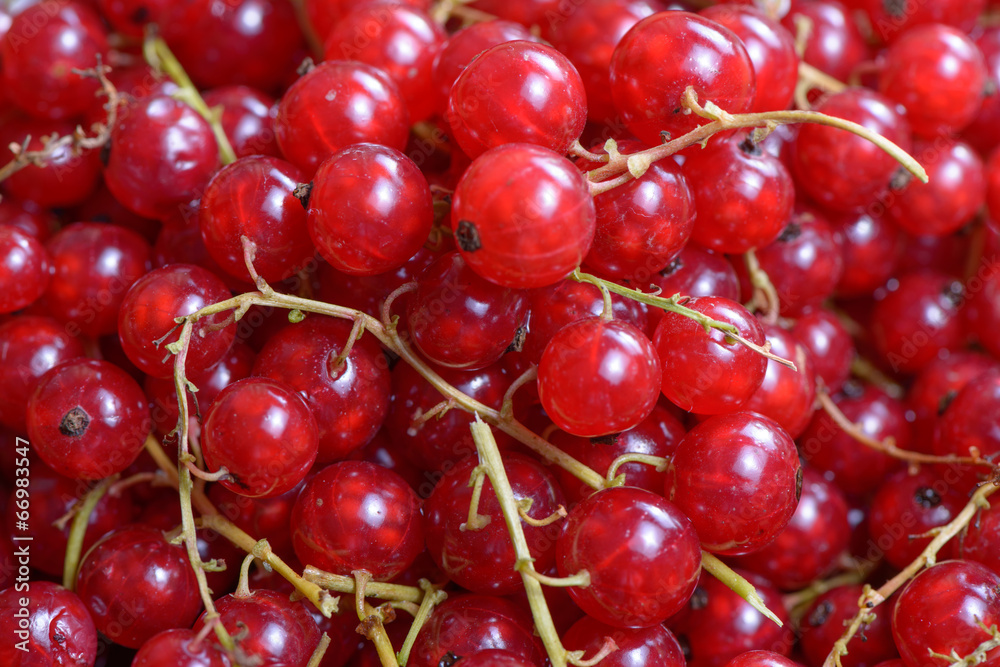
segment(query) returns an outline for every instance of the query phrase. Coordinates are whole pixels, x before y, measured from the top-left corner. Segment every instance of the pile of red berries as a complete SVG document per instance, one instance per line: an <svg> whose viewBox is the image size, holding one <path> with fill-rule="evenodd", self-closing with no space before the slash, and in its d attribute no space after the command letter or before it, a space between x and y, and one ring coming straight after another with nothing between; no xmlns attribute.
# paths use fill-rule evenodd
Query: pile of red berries
<svg viewBox="0 0 1000 667"><path fill-rule="evenodd" d="M1000 512L986 500L1000 485L1000 3L986 0L750 0L726 3L644 0L40 0L0 4L0 145L11 151L0 159L0 509L0 666L177 667L566 667L897 667L1000 666Z"/></svg>

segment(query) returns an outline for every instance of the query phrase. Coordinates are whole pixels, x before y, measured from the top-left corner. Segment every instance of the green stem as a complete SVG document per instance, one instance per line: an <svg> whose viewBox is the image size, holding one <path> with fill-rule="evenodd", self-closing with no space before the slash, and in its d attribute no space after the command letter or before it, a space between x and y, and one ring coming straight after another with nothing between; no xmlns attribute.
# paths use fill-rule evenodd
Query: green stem
<svg viewBox="0 0 1000 667"><path fill-rule="evenodd" d="M779 618L767 608L763 600L757 592L754 586L711 553L702 551L702 567L749 603L762 614L781 627L783 624Z"/></svg>
<svg viewBox="0 0 1000 667"><path fill-rule="evenodd" d="M534 569L530 552L523 530L516 500L511 489L496 442L489 426L477 417L476 421L470 425L481 464L486 470L499 503L513 544L517 561L537 631L546 649L552 667L568 667L568 653L562 645L543 594L542 585L529 571Z"/></svg>
<svg viewBox="0 0 1000 667"><path fill-rule="evenodd" d="M220 160L224 166L231 163L237 159L231 144L221 125L221 114L207 106L200 93L166 43L161 37L148 35L144 43L143 51L147 61L151 66L166 73L181 88L174 96L189 105L210 124L218 146Z"/></svg>
<svg viewBox="0 0 1000 667"><path fill-rule="evenodd" d="M433 586L426 579L420 579L419 584L425 594L401 648L397 655L397 661L400 666L405 667L414 643L421 629L435 607L447 598L447 594Z"/></svg>
<svg viewBox="0 0 1000 667"><path fill-rule="evenodd" d="M629 453L619 456L614 460L609 468L606 476L609 482L616 479L618 470L622 465L633 462L640 463L652 466L659 472L665 471L671 460L665 458L651 455L635 453Z"/></svg>
<svg viewBox="0 0 1000 667"><path fill-rule="evenodd" d="M71 591L75 590L75 582L82 552L82 546L91 515L97 504L107 491L118 479L118 475L114 475L103 480L87 493L74 516L69 535L64 562L63 587Z"/></svg>

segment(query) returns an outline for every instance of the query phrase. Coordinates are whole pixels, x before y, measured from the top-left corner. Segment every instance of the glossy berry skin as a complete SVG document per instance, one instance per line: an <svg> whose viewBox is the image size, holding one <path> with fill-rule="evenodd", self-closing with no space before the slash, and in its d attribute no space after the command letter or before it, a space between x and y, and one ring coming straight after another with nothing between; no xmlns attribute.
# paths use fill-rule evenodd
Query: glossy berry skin
<svg viewBox="0 0 1000 667"><path fill-rule="evenodd" d="M795 50L795 40L793 33L755 6L736 6L729 4L709 7L699 12L700 16L711 20L731 30L740 40L746 49L754 68L756 84L756 94L750 112L785 110L790 106L798 76L799 58Z"/></svg>
<svg viewBox="0 0 1000 667"><path fill-rule="evenodd" d="M96 4L100 9L103 16L116 32L135 38L142 38L144 27L150 23L159 23L165 8L169 6L169 0L98 0Z"/></svg>
<svg viewBox="0 0 1000 667"><path fill-rule="evenodd" d="M738 566L766 577L777 587L783 590L800 590L812 582L823 577L834 569L841 554L848 546L850 538L850 525L848 521L848 505L843 493L834 485L824 479L820 473L812 469L804 469L801 493L796 509L788 523L769 544L751 554L734 559Z"/></svg>
<svg viewBox="0 0 1000 667"><path fill-rule="evenodd" d="M84 151L77 155L71 146L51 149L44 167L30 164L10 175L3 183L6 198L8 194L22 200L29 200L43 207L75 206L89 200L100 180L101 164L98 151ZM54 134L61 136L72 135L76 127L70 120L49 120L15 115L5 119L0 130L0 141L9 155L7 147L11 143L23 144L28 136L27 151L41 151L45 146L42 140Z"/></svg>
<svg viewBox="0 0 1000 667"><path fill-rule="evenodd" d="M795 198L794 185L786 167L776 158L755 145L743 134L712 143L705 149L697 151L686 159L683 172L691 185L698 217L690 238L696 243L719 252L738 254L753 248L765 246L775 240L788 223L792 214Z"/></svg>
<svg viewBox="0 0 1000 667"><path fill-rule="evenodd" d="M589 617L584 617L573 625L563 637L563 645L568 650L585 650L584 659L595 655L601 648L605 638L610 637L619 649L601 661L602 667L684 667L685 663L683 652L672 632L661 625L638 629L623 629L606 625Z"/></svg>
<svg viewBox="0 0 1000 667"><path fill-rule="evenodd" d="M319 642L321 633L314 618L306 607L298 601L290 601L287 593L256 588L247 597L236 594L226 595L216 601L216 608L220 615L220 621L231 634L238 634L241 628L245 628L247 636L240 644L241 650L261 667L305 667ZM204 613L193 627L196 633L205 625Z"/></svg>
<svg viewBox="0 0 1000 667"><path fill-rule="evenodd" d="M857 66L869 57L869 50L864 36L861 32L848 7L843 3L833 0L819 0L807 2L797 2L782 20L782 24L794 35L796 30L796 17L801 16L811 21L812 29L806 42L802 60L841 81L846 81Z"/></svg>
<svg viewBox="0 0 1000 667"><path fill-rule="evenodd" d="M378 581L390 580L407 569L425 546L418 497L398 474L368 462L345 461L327 466L306 484L294 506L291 522L294 548L300 561L337 574L349 575L353 570L366 569Z"/></svg>
<svg viewBox="0 0 1000 667"><path fill-rule="evenodd" d="M849 623L857 612L859 599L863 593L862 585L844 585L832 589L818 596L803 615L800 645L810 667L820 667L838 639L844 634L844 622ZM843 667L872 667L885 660L899 656L892 638L889 618L893 604L891 602L873 611L876 619L865 627L866 641L858 642L847 655L841 656Z"/></svg>
<svg viewBox="0 0 1000 667"><path fill-rule="evenodd" d="M307 177L289 162L272 157L254 156L240 159L219 171L208 184L200 205L199 224L203 240L211 257L229 274L246 281L251 280L246 264L241 237L246 236L256 247L253 257L254 268L267 282L278 282L293 275L313 257L315 251L306 226L306 210L292 192Z"/></svg>
<svg viewBox="0 0 1000 667"><path fill-rule="evenodd" d="M25 432L25 419L27 403L41 376L54 366L84 355L84 348L79 340L67 334L62 326L52 318L28 315L20 315L0 325L0 382L6 389L0 396L0 423L20 432Z"/></svg>
<svg viewBox="0 0 1000 667"><path fill-rule="evenodd" d="M975 561L984 565L1000 576L1000 512L994 507L980 510L970 523L967 529L959 534L955 550L956 557L966 560Z"/></svg>
<svg viewBox="0 0 1000 667"><path fill-rule="evenodd" d="M661 361L663 375L662 392L671 402L685 410L701 414L720 414L736 410L746 403L762 383L766 373L767 358L733 340L727 340L724 332L714 328L709 334L697 322L685 316L667 312L658 324L653 340ZM686 301L683 305L715 320L735 326L742 337L761 346L765 340L762 326L743 306L727 299L712 297L698 297Z"/></svg>
<svg viewBox="0 0 1000 667"><path fill-rule="evenodd" d="M99 631L117 643L132 648L139 648L146 640L164 630L189 627L197 617L201 606L196 580L183 547L169 544L159 530L136 525L120 529L107 535L90 550L81 562L76 581L76 591L90 612Z"/></svg>
<svg viewBox="0 0 1000 667"><path fill-rule="evenodd" d="M899 167L897 162L865 139L836 128L811 124L801 126L793 148L792 172L797 184L810 197L827 208L837 211L852 211L867 206L887 190L893 175ZM816 111L857 123L885 137L905 150L910 150L909 127L891 100L877 93L858 88L853 88L829 96L816 107Z"/></svg>
<svg viewBox="0 0 1000 667"><path fill-rule="evenodd" d="M951 276L933 271L921 271L900 276L897 288L876 304L872 317L872 336L879 352L894 371L908 373L916 372L941 355L961 347L965 339L959 308L963 300L961 283Z"/></svg>
<svg viewBox="0 0 1000 667"><path fill-rule="evenodd" d="M262 349L254 365L253 374L267 377L292 387L301 394L315 416L319 435L318 461L325 463L344 458L370 441L384 422L389 409L390 381L386 360L374 338L365 336L356 342L343 362L337 361L349 338L352 326L348 321L313 315L300 323L287 327L273 336Z"/></svg>
<svg viewBox="0 0 1000 667"><path fill-rule="evenodd" d="M664 295L680 294L684 296L700 297L713 296L739 301L740 297L740 281L732 265L724 255L704 248L696 243L688 242L676 258L662 270L652 276L653 283L659 287Z"/></svg>
<svg viewBox="0 0 1000 667"><path fill-rule="evenodd" d="M764 381L743 408L761 414L778 422L793 439L799 436L811 419L814 407L816 380L812 357L805 349L799 345L790 332L776 325L765 324L764 328L772 353L795 363L796 371L773 360L768 360Z"/></svg>
<svg viewBox="0 0 1000 667"><path fill-rule="evenodd" d="M136 102L118 122L112 132L107 165L104 170L105 183L116 199L131 211L148 218L163 218L178 206L198 198L219 166L218 148L210 126L192 107L168 96L154 96Z"/></svg>
<svg viewBox="0 0 1000 667"><path fill-rule="evenodd" d="M285 158L307 174L313 174L321 163L334 154L353 144L369 142L400 150L406 146L409 126L409 113L397 87L383 71L359 62L327 61L320 64L294 82L282 96L274 125L278 143Z"/></svg>
<svg viewBox="0 0 1000 667"><path fill-rule="evenodd" d="M274 130L274 121L277 114L277 103L274 98L256 89L246 86L235 85L214 88L201 93L208 108L219 106L223 108L221 122L224 131L238 158L254 155L265 155L275 157L281 157Z"/></svg>
<svg viewBox="0 0 1000 667"><path fill-rule="evenodd" d="M579 72L586 93L588 118L595 122L611 121L617 114L609 90L609 78L611 58L616 46L629 29L639 21L662 9L658 0L597 0L580 4L570 12L560 13L558 19L552 22L550 40L554 47L566 56Z"/></svg>
<svg viewBox="0 0 1000 667"><path fill-rule="evenodd" d="M492 483L488 479L484 480L477 512L489 522L478 529L467 525L472 492L470 481L478 460L472 456L447 472L437 484L424 506L423 526L429 550L435 562L452 581L473 592L488 595L508 595L522 588L522 576L515 568L516 557ZM516 501L531 499L528 515L535 519L545 519L567 503L553 474L528 457L517 455L504 456L504 466ZM537 571L546 572L555 562L555 537L560 531L552 526L532 526L522 521L522 527Z"/></svg>
<svg viewBox="0 0 1000 667"><path fill-rule="evenodd" d="M22 585L19 590L13 585L0 592L0 632L10 639L0 644L0 662L11 667L31 667L35 665L93 665L97 651L97 632L87 609L76 594L54 583L42 580L32 580L29 588ZM18 619L17 612L27 613L27 619ZM21 600L27 601L26 607ZM20 626L22 620L27 622Z"/></svg>
<svg viewBox="0 0 1000 667"><path fill-rule="evenodd" d="M855 4L867 14L877 37L886 42L891 43L906 36L916 27L932 23L939 23L956 27L966 33L972 30L987 4L986 0L942 0L932 3L922 3L917 0L902 0L898 2L887 3L882 0L861 0Z"/></svg>
<svg viewBox="0 0 1000 667"><path fill-rule="evenodd" d="M989 265L982 265L977 269L977 273L969 279L968 285L970 297L964 308L964 317L967 331L989 352L996 358L1000 349L1000 343L992 333L1000 323L1000 276L997 272L985 269Z"/></svg>
<svg viewBox="0 0 1000 667"><path fill-rule="evenodd" d="M969 143L982 155L988 155L1000 142L1000 132L997 121L1000 116L1000 102L993 96L985 96L978 112L962 133L962 140ZM983 56L986 67L986 79L983 90L992 89L1000 85L1000 30L996 27L984 27L973 40Z"/></svg>
<svg viewBox="0 0 1000 667"><path fill-rule="evenodd" d="M779 298L779 311L781 315L796 318L808 311L821 305L834 291L843 274L844 265L840 237L835 228L817 212L806 209L794 213L785 227L774 241L767 246L759 248L756 255L760 266L771 279Z"/></svg>
<svg viewBox="0 0 1000 667"><path fill-rule="evenodd" d="M594 242L584 261L588 270L616 279L629 279L641 284L649 282L649 276L665 268L681 251L690 237L695 224L696 212L693 192L679 166L671 160L662 160L652 164L641 177L614 188L595 197L596 227ZM624 155L645 149L641 143L633 140L618 141L618 150ZM576 164L584 171L597 168L599 164L581 161Z"/></svg>
<svg viewBox="0 0 1000 667"><path fill-rule="evenodd" d="M90 107L99 88L98 80L81 76L71 70L93 68L100 57L107 63L108 49L107 34L96 13L82 3L73 2L54 5L32 5L15 15L0 46L0 58L3 62L2 79L5 99L37 117L56 119L72 118Z"/></svg>
<svg viewBox="0 0 1000 667"><path fill-rule="evenodd" d="M914 133L926 137L952 134L966 126L979 111L986 79L986 70L984 58L975 43L961 31L950 26L932 24L913 28L889 46L879 78L879 90L890 99L906 107L908 120Z"/></svg>
<svg viewBox="0 0 1000 667"><path fill-rule="evenodd" d="M657 494L632 487L615 487L594 494L571 510L556 545L559 576L570 576L587 569L592 583L586 588L574 587L569 589L571 597L592 618L615 627L649 627L660 623L681 608L693 593L701 568L700 549L694 527L680 509Z"/></svg>
<svg viewBox="0 0 1000 667"><path fill-rule="evenodd" d="M913 151L927 171L929 182L925 184L913 178L899 191L888 209L889 218L901 229L915 235L945 236L958 230L972 220L985 201L986 183L983 161L969 145L960 141L939 138L934 141L918 140L914 142Z"/></svg>
<svg viewBox="0 0 1000 667"><path fill-rule="evenodd" d="M892 616L892 632L901 657L908 667L927 665L942 667L948 664L944 659L928 656L929 651L947 655L954 649L959 656L969 655L981 644L990 639L990 635L980 627L980 623L988 628L1000 621L1000 576L975 562L949 560L937 564L920 573L904 588L897 601ZM994 648L986 653L982 665L993 666L1000 660L1000 649Z"/></svg>
<svg viewBox="0 0 1000 667"><path fill-rule="evenodd" d="M438 53L435 59L433 77L434 95L438 96L442 110L446 105L452 86L464 69L481 53L494 46L513 41L538 41L524 25L511 21L494 19L474 23L452 34Z"/></svg>
<svg viewBox="0 0 1000 667"><path fill-rule="evenodd" d="M966 496L934 471L926 468L912 475L906 470L897 471L884 479L871 502L868 519L869 534L884 552L886 560L895 567L902 569L916 558L930 542L933 537L925 533L950 522L961 510L967 500Z"/></svg>
<svg viewBox="0 0 1000 667"><path fill-rule="evenodd" d="M11 492L5 516L7 535L22 535L32 539L31 568L56 579L62 576L70 526L61 524L52 525L79 504L90 489L90 484L60 476L39 463L31 473L30 485L31 501L29 509L28 531L17 530L19 510L16 505L17 497ZM90 516L84 536L81 553L85 553L92 545L106 533L122 525L128 524L133 518L133 498L126 493L121 495L105 494L98 502Z"/></svg>
<svg viewBox="0 0 1000 667"><path fill-rule="evenodd" d="M0 313L11 313L35 302L48 289L50 278L50 257L44 246L40 242L17 227L5 224L0 226Z"/></svg>
<svg viewBox="0 0 1000 667"><path fill-rule="evenodd" d="M511 345L516 345L517 337L522 337L528 311L528 296L526 291L502 287L486 281L469 268L458 252L450 252L440 257L421 274L415 291L407 301L406 324L416 346L425 357L439 365L467 369L483 368L497 361Z"/></svg>
<svg viewBox="0 0 1000 667"><path fill-rule="evenodd" d="M52 369L41 378L28 403L27 426L32 445L47 464L58 473L74 479L102 479L125 469L137 458L151 429L151 422L145 396L137 382L127 373L110 362L80 359Z"/></svg>
<svg viewBox="0 0 1000 667"><path fill-rule="evenodd" d="M710 418L689 431L680 442L668 467L664 494L690 518L705 549L723 555L737 555L751 553L770 543L791 520L800 497L803 473L793 441L777 423L763 416L748 412L736 412ZM728 517L723 523L717 519L720 515Z"/></svg>
<svg viewBox="0 0 1000 667"><path fill-rule="evenodd" d="M792 660L779 653L767 650L758 649L742 652L728 662L725 667L801 667L801 663Z"/></svg>
<svg viewBox="0 0 1000 667"><path fill-rule="evenodd" d="M808 427L798 440L802 459L812 467L821 471L848 494L864 494L875 490L887 473L895 464L894 460L881 452L869 448L859 443L837 426L825 411L817 411ZM851 422L859 425L862 432L878 441L891 436L900 448L907 449L910 439L910 426L906 418L905 405L875 387L865 386L859 396L853 387L851 395L840 394L833 397L835 403Z"/></svg>
<svg viewBox="0 0 1000 667"><path fill-rule="evenodd" d="M333 155L320 166L315 175L309 198L308 227L310 236L322 257L336 269L354 275L374 275L398 269L425 243L433 223L432 199L427 181L414 162L397 150L376 144L355 144Z"/></svg>
<svg viewBox="0 0 1000 667"><path fill-rule="evenodd" d="M595 437L619 432L635 426L649 415L656 403L662 383L660 359L652 343L643 332L628 323L596 317L576 321L559 330L547 344L538 369L538 392L547 414L559 428L571 434L587 437Z"/></svg>
<svg viewBox="0 0 1000 667"><path fill-rule="evenodd" d="M651 147L662 143L661 131L668 132L674 139L707 121L694 114L683 115L683 96L687 87L692 85L702 105L708 99L732 114L750 111L755 98L756 89L754 68L745 47L732 31L710 20L688 12L659 12L638 22L619 42L612 56L610 72L611 98L630 132Z"/></svg>
<svg viewBox="0 0 1000 667"><path fill-rule="evenodd" d="M410 113L412 123L427 119L443 102L430 93L435 59L447 38L444 32L426 11L394 2L366 3L353 10L334 25L324 43L324 60L358 61L380 69L395 83Z"/></svg>
<svg viewBox="0 0 1000 667"><path fill-rule="evenodd" d="M225 654L214 642L214 637L210 636L199 641L195 641L197 634L193 631L185 628L164 631L152 637L144 643L132 661L133 667L228 667L229 661Z"/></svg>
<svg viewBox="0 0 1000 667"><path fill-rule="evenodd" d="M513 41L494 46L478 56L459 75L450 91L446 118L459 145L469 158L477 158L491 148L512 143L526 143L544 147L564 155L582 132L587 118L586 95L579 73L567 58L550 46L528 41Z"/></svg>
<svg viewBox="0 0 1000 667"><path fill-rule="evenodd" d="M221 481L222 485L237 493L251 497L272 497L280 495L297 485L305 476L316 459L319 438L315 419L304 399L286 384L266 378L247 378L231 384L218 395L206 416L202 433L202 447L207 469L214 473L224 466L229 472L229 478Z"/></svg>
<svg viewBox="0 0 1000 667"><path fill-rule="evenodd" d="M169 333L176 325L175 318L191 314L204 307L230 298L231 293L217 277L201 267L184 264L172 264L152 271L134 283L126 294L119 311L118 330L120 340L128 358L141 370L154 377L169 377L173 375L174 357L163 346L177 340L179 332L171 333L158 348L153 342ZM232 323L219 327L230 317L229 313L220 313L200 319L194 324L186 361L190 368L208 367L220 360L234 342L236 325Z"/></svg>
<svg viewBox="0 0 1000 667"><path fill-rule="evenodd" d="M830 221L841 235L844 269L835 291L836 295L845 297L869 295L877 288L882 286L894 273L898 251L902 247L903 236L887 217L876 210L871 214L867 211L856 213L839 214L830 216Z"/></svg>
<svg viewBox="0 0 1000 667"><path fill-rule="evenodd" d="M839 391L850 374L851 364L855 355L854 341L835 314L825 308L818 308L810 311L797 319L790 331L795 340L804 347L811 361L816 375L831 394Z"/></svg>
<svg viewBox="0 0 1000 667"><path fill-rule="evenodd" d="M551 285L567 275L582 262L592 244L595 228L595 207L585 178L570 161L548 149L528 144L507 144L488 151L475 160L459 181L452 202L451 222L460 252L471 268L489 281L509 287L525 288Z"/></svg>
<svg viewBox="0 0 1000 667"><path fill-rule="evenodd" d="M532 667L532 663L521 657L511 652L501 650L489 649L482 651L478 651L474 653L463 657L462 662L465 667Z"/></svg>
<svg viewBox="0 0 1000 667"><path fill-rule="evenodd" d="M299 63L304 40L296 18L294 6L282 0L181 0L170 2L159 21L164 38L188 74L200 89L229 84L245 84L269 91L287 81Z"/></svg>
<svg viewBox="0 0 1000 667"><path fill-rule="evenodd" d="M684 425L665 408L657 404L649 416L636 426L621 433L597 439L582 438L557 430L548 435L547 439L558 448L594 470L605 474L617 457L627 454L642 454L670 458L685 433ZM665 473L652 466L629 461L618 468L617 475L625 475L626 485L661 493L665 482ZM562 487L571 503L579 502L593 493L593 489L567 471L560 468L555 471Z"/></svg>
<svg viewBox="0 0 1000 667"><path fill-rule="evenodd" d="M684 612L667 623L687 649L687 664L693 667L722 667L746 652L764 649L784 656L790 653L795 638L790 630L780 628L715 577L703 575ZM784 607L780 593L764 578L744 570L736 570L754 586L766 606L784 623L788 624L788 614ZM768 667L788 667L786 663L764 663Z"/></svg>
<svg viewBox="0 0 1000 667"><path fill-rule="evenodd" d="M456 656L467 656L480 651L495 649L510 652L526 660L530 665L541 665L545 659L545 652L538 638L534 635L531 615L508 599L481 595L453 595L436 607L417 637L407 664L411 667L438 667L449 662L444 658L449 652Z"/></svg>
<svg viewBox="0 0 1000 667"><path fill-rule="evenodd" d="M80 222L65 227L50 239L46 246L52 258L53 272L51 284L45 296L45 303L53 316L66 323L68 333L82 333L92 338L117 332L118 311L125 294L131 285L150 271L152 250L148 242L134 231L116 225Z"/></svg>
<svg viewBox="0 0 1000 667"><path fill-rule="evenodd" d="M972 448L976 448L982 457L991 460L1000 452L1000 435L996 430L994 415L1000 402L1000 369L990 369L973 378L962 388L939 416L935 425L933 453L939 455L955 455L965 457L971 456ZM967 480L975 480L977 475L985 475L988 470L956 465L956 470Z"/></svg>

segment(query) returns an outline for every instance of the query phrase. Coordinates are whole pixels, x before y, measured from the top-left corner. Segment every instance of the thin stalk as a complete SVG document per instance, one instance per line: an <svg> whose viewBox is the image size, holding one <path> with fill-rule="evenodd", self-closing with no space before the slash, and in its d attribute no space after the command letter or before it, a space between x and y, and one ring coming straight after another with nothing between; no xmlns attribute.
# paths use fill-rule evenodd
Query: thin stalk
<svg viewBox="0 0 1000 667"><path fill-rule="evenodd" d="M425 594L401 648L397 655L397 662L402 667L406 665L413 645L421 629L435 607L447 598L447 593L436 588L425 579L420 579L419 584Z"/></svg>
<svg viewBox="0 0 1000 667"><path fill-rule="evenodd" d="M92 512L100 500L108 490L118 479L118 475L114 475L103 480L88 492L84 498L82 503L76 510L70 530L64 561L63 587L69 590L74 591L84 538Z"/></svg>
<svg viewBox="0 0 1000 667"><path fill-rule="evenodd" d="M755 609L781 627L783 623L765 604L753 585L712 554L706 551L702 551L702 564L703 568L753 606Z"/></svg>

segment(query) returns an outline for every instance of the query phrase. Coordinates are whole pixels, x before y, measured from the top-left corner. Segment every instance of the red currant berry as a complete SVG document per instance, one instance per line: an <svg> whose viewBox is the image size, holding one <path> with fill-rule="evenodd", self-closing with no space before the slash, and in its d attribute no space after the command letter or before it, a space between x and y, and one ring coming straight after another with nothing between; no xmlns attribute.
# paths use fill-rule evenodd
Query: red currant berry
<svg viewBox="0 0 1000 667"><path fill-rule="evenodd" d="M809 667L821 667L837 641L844 633L845 623L849 624L858 611L858 601L864 592L862 585L844 585L832 589L820 595L808 608L803 616L800 645ZM883 607L872 611L875 620L867 623L864 632L865 641L853 642L849 653L841 657L843 667L874 667L885 660L891 660L898 655L892 636L889 618L892 602Z"/></svg>
<svg viewBox="0 0 1000 667"><path fill-rule="evenodd" d="M798 437L810 422L813 413L816 385L815 373L811 356L804 348L800 348L792 333L776 325L765 324L764 329L773 354L795 361L796 371L773 360L768 360L764 379L761 385L744 406L745 410L756 412L777 421L793 439Z"/></svg>
<svg viewBox="0 0 1000 667"><path fill-rule="evenodd" d="M507 144L488 151L475 160L462 177L455 191L451 215L452 229L464 258L472 269L491 282L510 287L542 287L553 284L567 275L582 262L592 244L595 228L595 207L585 178L570 161L545 148L527 144Z"/></svg>
<svg viewBox="0 0 1000 667"><path fill-rule="evenodd" d="M638 629L623 629L606 625L589 617L584 617L572 626L563 638L563 645L568 650L584 650L584 660L592 657L601 649L605 639L609 637L615 642L618 649L600 662L602 667L684 667L686 663L682 649L672 632L661 625Z"/></svg>
<svg viewBox="0 0 1000 667"><path fill-rule="evenodd" d="M559 330L546 346L538 370L538 392L547 414L559 428L575 435L587 437L603 436L632 428L648 416L656 403L662 383L660 359L650 340L639 329L625 322L594 317L579 320Z"/></svg>
<svg viewBox="0 0 1000 667"><path fill-rule="evenodd" d="M796 342L804 347L811 362L816 377L822 381L825 388L832 393L838 392L850 375L851 364L855 357L854 341L837 316L827 309L820 308L811 311L798 318L790 331Z"/></svg>
<svg viewBox="0 0 1000 667"><path fill-rule="evenodd" d="M37 240L14 225L5 224L0 226L0 313L10 313L25 307L33 303L46 292L50 281L50 257L44 246Z"/></svg>
<svg viewBox="0 0 1000 667"><path fill-rule="evenodd" d="M556 545L558 570L561 576L574 575L585 569L590 575L590 586L569 588L571 597L591 618L615 627L650 627L658 624L683 607L694 590L702 566L698 537L691 523L677 507L657 494L633 487L618 487L603 490L578 504L570 513Z"/></svg>
<svg viewBox="0 0 1000 667"><path fill-rule="evenodd" d="M88 610L76 594L54 583L42 580L34 580L28 585L11 586L0 592L0 632L10 639L0 644L0 662L11 667L27 667L35 665L93 665L98 647L97 632Z"/></svg>
<svg viewBox="0 0 1000 667"><path fill-rule="evenodd" d="M493 46L513 41L538 41L524 26L515 22L497 19L474 23L460 30L450 36L438 54L434 66L433 80L434 94L439 96L442 108L447 101L453 84L465 68L479 55Z"/></svg>
<svg viewBox="0 0 1000 667"><path fill-rule="evenodd" d="M902 244L903 236L888 218L877 211L871 212L850 213L842 215L834 214L828 218L841 235L844 262L843 271L836 288L836 295L844 297L867 296L880 287L893 275L897 262L897 256Z"/></svg>
<svg viewBox="0 0 1000 667"><path fill-rule="evenodd" d="M799 16L809 21L811 26L801 60L841 81L846 81L858 65L869 58L869 49L865 39L848 7L836 0L811 0L807 2L795 2L791 10L782 20L782 24L793 34L797 34Z"/></svg>
<svg viewBox="0 0 1000 667"><path fill-rule="evenodd" d="M941 23L968 32L976 25L976 20L982 13L986 5L986 0L938 0L932 3L922 2L918 0L894 0L890 2L883 0L860 0L853 3L867 14L870 24L874 29L876 36L887 42L892 42L911 34L915 26L931 23Z"/></svg>
<svg viewBox="0 0 1000 667"><path fill-rule="evenodd" d="M974 448L981 457L992 460L1000 453L1000 434L996 430L994 417L1000 403L1000 369L995 368L986 371L969 380L948 404L937 420L934 431L933 453L941 456L952 455L970 457ZM973 469L969 466L956 466L955 470L962 474L963 478L975 481L975 472L985 473L985 469L979 468Z"/></svg>
<svg viewBox="0 0 1000 667"><path fill-rule="evenodd" d="M671 402L685 410L701 414L718 414L738 410L758 390L765 377L768 359L728 337L722 330L714 329L707 333L700 323L683 315L667 312L657 327L653 342L662 363L662 392ZM763 329L758 321L742 306L727 299L712 297L699 297L687 300L683 305L712 319L735 326L742 337L757 345L763 345L765 340Z"/></svg>
<svg viewBox="0 0 1000 667"><path fill-rule="evenodd" d="M206 91L201 95L209 108L222 106L221 125L238 158L254 155L264 155L274 157L281 157L281 152L278 146L274 128L278 107L275 99L251 87L235 85L218 87Z"/></svg>
<svg viewBox="0 0 1000 667"><path fill-rule="evenodd" d="M683 95L690 85L703 105L709 100L730 113L742 113L750 110L754 102L756 89L754 67L741 40L729 29L709 19L685 12L673 11L656 13L638 22L619 42L612 57L610 72L611 96L629 131L651 147L662 143L661 131L675 138L707 121L692 113L684 114Z"/></svg>
<svg viewBox="0 0 1000 667"><path fill-rule="evenodd" d="M981 509L965 530L960 533L955 551L958 557L983 564L996 574L1000 575L1000 511L994 506L988 509Z"/></svg>
<svg viewBox="0 0 1000 667"><path fill-rule="evenodd" d="M188 629L174 629L162 632L152 637L145 642L135 656L132 663L132 667L227 667L230 663L228 657L213 641L214 637L203 638L199 641L195 632Z"/></svg>
<svg viewBox="0 0 1000 667"><path fill-rule="evenodd" d="M345 461L327 466L305 485L294 507L291 520L294 549L300 561L337 574L347 575L355 570L366 569L378 581L390 580L407 569L425 547L418 497L400 476L391 471L367 462Z"/></svg>

